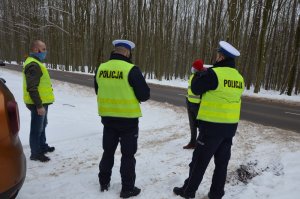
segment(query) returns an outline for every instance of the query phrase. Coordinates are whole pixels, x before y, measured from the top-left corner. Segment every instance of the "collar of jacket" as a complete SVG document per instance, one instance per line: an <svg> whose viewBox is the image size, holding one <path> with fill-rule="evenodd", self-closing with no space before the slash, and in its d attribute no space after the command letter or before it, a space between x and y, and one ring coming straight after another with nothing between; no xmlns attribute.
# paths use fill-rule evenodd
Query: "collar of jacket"
<svg viewBox="0 0 300 199"><path fill-rule="evenodd" d="M132 63L130 59L127 57L123 55L116 53L112 53L110 56L110 60L114 60L114 59L118 60L122 60L128 62L128 63Z"/></svg>
<svg viewBox="0 0 300 199"><path fill-rule="evenodd" d="M42 61L37 57L33 55L28 56L31 57L39 61L40 62Z"/></svg>
<svg viewBox="0 0 300 199"><path fill-rule="evenodd" d="M235 68L235 60L232 58L228 58L226 59L225 59L215 63L213 66L214 67L228 67Z"/></svg>

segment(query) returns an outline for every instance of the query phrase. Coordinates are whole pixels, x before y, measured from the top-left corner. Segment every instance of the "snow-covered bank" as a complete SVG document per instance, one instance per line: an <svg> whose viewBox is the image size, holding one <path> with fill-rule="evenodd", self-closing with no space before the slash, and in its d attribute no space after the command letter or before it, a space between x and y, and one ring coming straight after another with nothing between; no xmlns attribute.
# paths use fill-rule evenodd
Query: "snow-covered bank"
<svg viewBox="0 0 300 199"><path fill-rule="evenodd" d="M254 94L254 86L250 87L250 90L245 90L243 94L243 96L247 96L249 97L269 99L274 101L293 102L300 103L300 95L296 95L288 96L284 94L280 95L280 93L279 91L267 90L261 88L260 92L256 94L255 92ZM181 79L163 80L151 79L147 79L148 84L149 83L167 86L182 88L187 88L188 86L188 81L186 80Z"/></svg>
<svg viewBox="0 0 300 199"><path fill-rule="evenodd" d="M47 163L34 162L29 160L30 150L28 145L29 139L30 115L22 101L22 82L21 73L8 70L0 69L0 77L6 78L7 86L11 89L19 103L21 122L20 137L24 146L24 150L27 157L27 175L26 180L18 198L23 199L84 198L90 199L99 198L113 199L118 198L121 187L119 171L120 161L120 150L116 152L110 191L104 193L100 193L97 176L99 163L102 152L102 126L97 112L96 97L92 88L57 81L53 81L56 101L49 109L49 123L47 129L48 144L56 146L56 151L49 154L51 161ZM296 199L300 194L299 186L300 182L300 134L260 125L244 121L240 121L237 134L234 139L231 159L228 170L228 182L226 186L226 194L223 199L265 199L269 198L276 199ZM142 188L141 194L136 199L153 199L178 198L172 192L172 187L182 185L183 181L188 175L188 167L192 154L192 150L183 150L182 146L189 142L189 130L186 109L152 101L142 104L143 116L140 121L139 149L136 155L137 161L136 170L137 176L136 185ZM203 198L208 192L214 167L212 160L197 193L196 198ZM240 182L236 171L240 165L253 165L250 170L258 174L246 184Z"/></svg>
<svg viewBox="0 0 300 199"><path fill-rule="evenodd" d="M251 97L255 98L266 99L273 101L284 102L290 102L295 103L300 106L300 95L295 95L293 92L292 96L288 96L285 94L280 95L279 91L270 90L266 90L262 88L260 89L259 93L254 93L254 86L251 86L249 90L245 90L243 94L243 96ZM188 85L188 80L186 79L172 78L171 80L167 80L164 78L161 80L156 79L152 79L148 76L146 76L146 79L147 83L155 84L159 85L168 86L187 89ZM63 72L72 73L82 73L84 74L93 76L95 74L89 73L85 73L77 71L73 72L65 71ZM16 62L12 62L9 64L17 65L17 63ZM211 65L205 65L206 68L211 67ZM6 62L4 63L8 63L10 62ZM49 69L52 70L54 69Z"/></svg>

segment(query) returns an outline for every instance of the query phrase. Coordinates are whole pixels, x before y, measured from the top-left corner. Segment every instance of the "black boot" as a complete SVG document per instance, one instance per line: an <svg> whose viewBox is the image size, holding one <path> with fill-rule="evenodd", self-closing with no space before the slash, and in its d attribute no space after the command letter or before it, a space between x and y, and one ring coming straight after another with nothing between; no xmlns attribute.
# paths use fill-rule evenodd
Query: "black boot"
<svg viewBox="0 0 300 199"><path fill-rule="evenodd" d="M33 155L30 156L30 160L38 161L43 162L47 162L51 159L50 158L46 156L42 153L41 154Z"/></svg>
<svg viewBox="0 0 300 199"><path fill-rule="evenodd" d="M186 199L190 199L195 198L195 193L187 192L186 193L183 187L174 187L173 191L175 195L178 195Z"/></svg>
<svg viewBox="0 0 300 199"><path fill-rule="evenodd" d="M223 195L219 196L217 196L213 194L210 192L209 192L207 196L209 199L221 199Z"/></svg>
<svg viewBox="0 0 300 199"><path fill-rule="evenodd" d="M42 151L44 152L42 153L46 154L46 153L55 151L55 147L48 147Z"/></svg>
<svg viewBox="0 0 300 199"><path fill-rule="evenodd" d="M102 184L104 185L100 185L100 190L101 192L108 191L108 189L110 186L110 184Z"/></svg>
<svg viewBox="0 0 300 199"><path fill-rule="evenodd" d="M123 198L127 198L135 196L137 196L141 191L142 190L136 187L135 187L131 190L123 191L123 189L120 193L120 197Z"/></svg>
<svg viewBox="0 0 300 199"><path fill-rule="evenodd" d="M183 149L195 149L196 147L196 143L194 142L189 142L188 144L183 147Z"/></svg>

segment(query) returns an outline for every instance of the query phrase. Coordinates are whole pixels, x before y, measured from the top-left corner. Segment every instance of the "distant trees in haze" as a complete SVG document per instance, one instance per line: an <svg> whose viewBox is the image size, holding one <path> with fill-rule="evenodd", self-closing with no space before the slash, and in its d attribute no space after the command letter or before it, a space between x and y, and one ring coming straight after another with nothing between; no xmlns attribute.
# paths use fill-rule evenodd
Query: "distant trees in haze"
<svg viewBox="0 0 300 199"><path fill-rule="evenodd" d="M244 75L247 88L254 86L257 93L261 87L267 89L278 90L289 95L300 92L300 24L299 20L300 10L300 0L167 0L26 0L0 0L0 59L22 62L28 51L29 43L33 40L38 38L45 41L49 52L48 61L53 68L64 66L63 70L82 70L83 66L88 66L91 73L102 62L107 60L112 49L112 40L121 38L133 40L137 44L134 53L134 62L142 69L146 76L159 79L184 78L187 74L194 59L199 58L204 59L206 64L210 64L214 62L218 41L225 40L233 44L241 53L241 57L237 59L238 70Z"/></svg>

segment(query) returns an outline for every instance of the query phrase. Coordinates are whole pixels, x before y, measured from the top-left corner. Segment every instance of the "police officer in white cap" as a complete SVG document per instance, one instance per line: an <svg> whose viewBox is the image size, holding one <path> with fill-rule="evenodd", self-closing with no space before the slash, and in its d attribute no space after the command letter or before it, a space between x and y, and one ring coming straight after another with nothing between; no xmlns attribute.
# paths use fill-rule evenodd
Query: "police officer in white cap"
<svg viewBox="0 0 300 199"><path fill-rule="evenodd" d="M98 67L95 77L95 90L97 95L98 107L98 112L101 117L101 121L104 126L103 133L103 154L99 166L99 176L100 190L103 192L109 189L113 164L114 164L114 154L119 142L121 146L121 166L120 170L122 182L122 189L120 193L120 197L127 198L138 195L141 190L135 186L135 167L136 161L134 156L137 150L138 131L139 131L138 125L139 119L142 115L140 107L140 102L144 102L150 98L150 90L139 68L132 63L131 58L131 52L135 45L133 42L126 40L113 40L114 49L109 60Z"/></svg>
<svg viewBox="0 0 300 199"><path fill-rule="evenodd" d="M201 104L198 113L197 118L199 122L200 133L197 139L197 145L193 153L192 161L189 165L190 169L188 178L184 182L183 186L174 188L173 191L175 194L185 198L194 198L197 190L201 182L206 169L212 157L214 157L215 168L210 189L208 195L209 199L221 199L225 193L224 188L226 179L228 163L230 159L232 140L236 131L240 117L241 100L241 96L244 89L244 81L242 76L235 68L235 58L240 55L239 51L230 44L224 41L220 41L215 63L213 67L203 72L196 74L192 80L191 89L194 94L202 96Z"/></svg>

